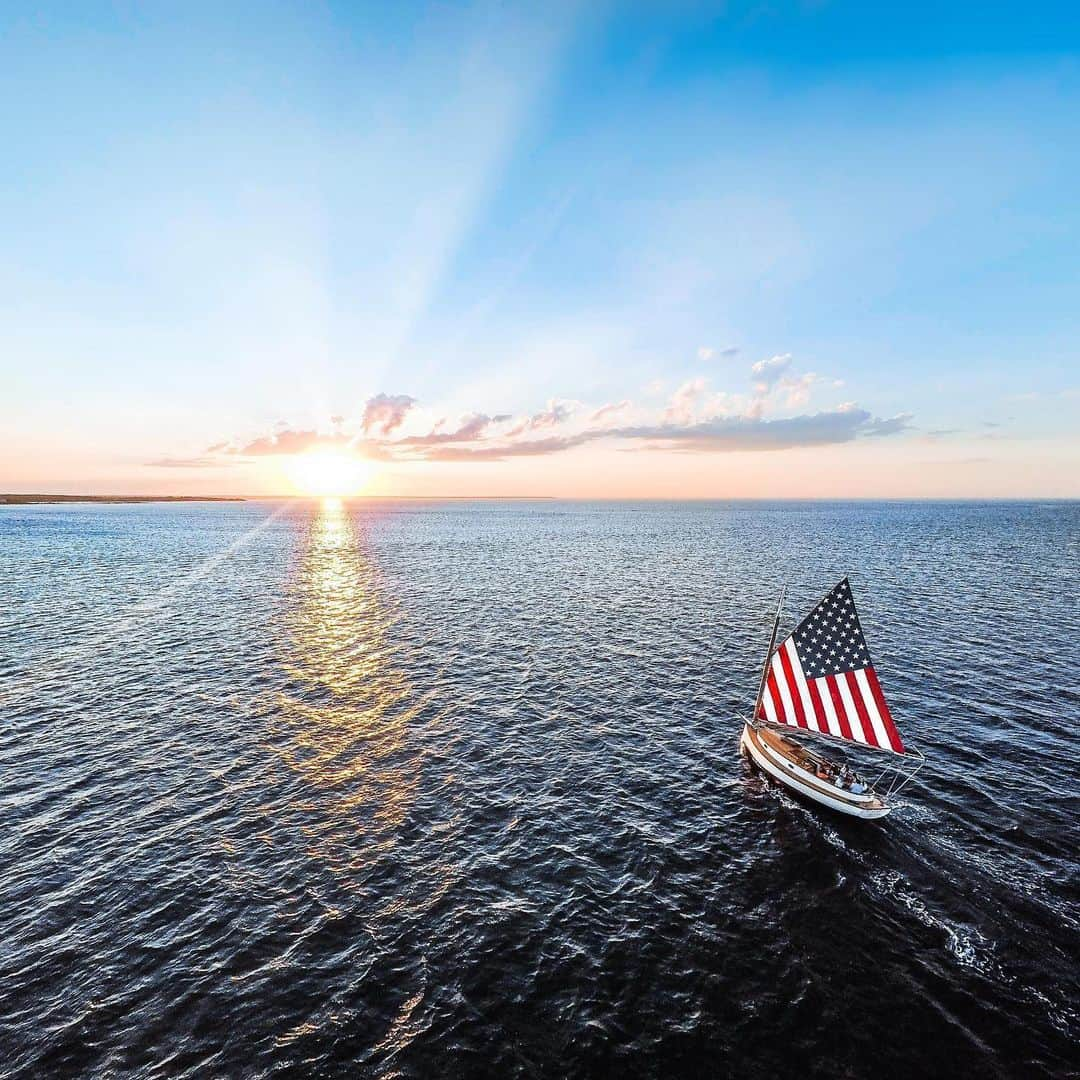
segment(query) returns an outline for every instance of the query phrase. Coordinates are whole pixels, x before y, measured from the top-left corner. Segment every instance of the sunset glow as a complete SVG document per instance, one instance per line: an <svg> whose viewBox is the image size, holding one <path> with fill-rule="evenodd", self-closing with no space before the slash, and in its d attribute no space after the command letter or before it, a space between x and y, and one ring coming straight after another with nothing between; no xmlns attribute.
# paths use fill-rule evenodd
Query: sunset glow
<svg viewBox="0 0 1080 1080"><path fill-rule="evenodd" d="M1080 73L1074 63L995 39L993 21L956 15L948 48L912 63L929 42L916 16L903 39L904 5L770 4L750 17L724 5L466 4L342 5L273 6L249 21L197 3L179 21L153 4L137 17L114 4L72 20L57 12L19 21L0 41L2 100L33 104L0 117L17 162L0 194L7 274L0 346L0 492L104 495L675 498L1080 496L1080 381L1077 377L1075 118L1080 108ZM1052 19L1038 17L1031 32L1058 48ZM161 78L127 81L131 58Z"/></svg>
<svg viewBox="0 0 1080 1080"><path fill-rule="evenodd" d="M371 480L373 472L370 463L349 453L319 450L294 456L283 463L283 470L296 494L327 497L337 497L361 494L365 491Z"/></svg>

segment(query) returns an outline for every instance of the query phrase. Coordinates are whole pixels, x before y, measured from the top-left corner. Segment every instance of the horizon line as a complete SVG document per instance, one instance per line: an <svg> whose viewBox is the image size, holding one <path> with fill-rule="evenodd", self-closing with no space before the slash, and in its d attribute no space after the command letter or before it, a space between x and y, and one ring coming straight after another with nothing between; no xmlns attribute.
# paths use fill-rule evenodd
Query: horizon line
<svg viewBox="0 0 1080 1080"><path fill-rule="evenodd" d="M340 500L345 501L545 501L625 503L640 502L792 502L961 502L984 503L1023 502L1079 502L1080 495L1045 495L1028 494L987 496L967 495L919 495L739 496L727 495L681 496L641 495L637 496L499 495L494 494L440 495L355 494L351 495L265 494L259 495L125 495L37 493L0 493L0 506L39 505L75 503L125 504L191 502L259 502Z"/></svg>

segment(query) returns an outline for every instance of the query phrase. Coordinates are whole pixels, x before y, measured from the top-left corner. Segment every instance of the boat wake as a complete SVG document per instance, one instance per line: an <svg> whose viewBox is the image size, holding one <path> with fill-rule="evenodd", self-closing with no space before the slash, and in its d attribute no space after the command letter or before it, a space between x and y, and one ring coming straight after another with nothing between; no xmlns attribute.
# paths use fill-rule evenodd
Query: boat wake
<svg viewBox="0 0 1080 1080"><path fill-rule="evenodd" d="M931 911L924 899L917 894L899 871L871 871L866 878L868 890L878 899L886 897L896 901L912 913L919 922L942 935L947 952L960 964L986 974L1000 973L995 964L993 947L976 928L953 922L942 915Z"/></svg>

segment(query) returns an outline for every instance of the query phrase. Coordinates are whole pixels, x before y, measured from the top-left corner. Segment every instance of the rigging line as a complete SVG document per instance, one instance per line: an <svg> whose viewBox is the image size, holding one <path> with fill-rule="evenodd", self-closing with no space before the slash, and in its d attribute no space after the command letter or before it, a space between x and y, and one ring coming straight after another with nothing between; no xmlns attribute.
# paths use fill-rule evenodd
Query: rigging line
<svg viewBox="0 0 1080 1080"><path fill-rule="evenodd" d="M913 747L906 747L903 754L898 753L890 748L833 735L827 732L817 731L782 723L777 723L765 719L758 721L771 729L789 735L817 739L825 739L846 747L882 754L887 754L897 759L902 759L923 756Z"/></svg>

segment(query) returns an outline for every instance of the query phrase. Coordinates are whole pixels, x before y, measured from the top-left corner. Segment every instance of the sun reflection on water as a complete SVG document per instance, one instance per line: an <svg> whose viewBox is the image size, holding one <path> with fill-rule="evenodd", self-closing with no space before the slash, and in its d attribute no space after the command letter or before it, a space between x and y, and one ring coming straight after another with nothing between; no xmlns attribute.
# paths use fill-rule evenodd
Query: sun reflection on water
<svg viewBox="0 0 1080 1080"><path fill-rule="evenodd" d="M403 752L408 725L416 711L407 679L394 665L394 648L388 635L395 614L381 597L375 573L347 504L338 499L323 499L309 523L306 544L293 584L292 601L286 622L288 689L281 695L279 717L285 728L276 744L287 765L321 793L320 805L328 798L337 818L312 832L313 853L331 861L347 857L359 833L377 841L400 824L414 798L418 775L414 756ZM340 827L348 850L334 850L334 831Z"/></svg>

